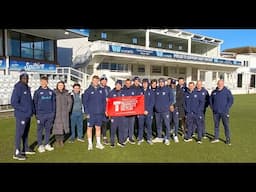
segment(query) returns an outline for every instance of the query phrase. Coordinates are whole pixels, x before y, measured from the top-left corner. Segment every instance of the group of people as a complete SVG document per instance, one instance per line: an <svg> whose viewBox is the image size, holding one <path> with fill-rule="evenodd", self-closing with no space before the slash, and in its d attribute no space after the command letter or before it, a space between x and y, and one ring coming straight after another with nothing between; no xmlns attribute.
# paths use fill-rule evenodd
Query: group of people
<svg viewBox="0 0 256 192"><path fill-rule="evenodd" d="M107 77L103 76L101 77L94 75L90 86L82 94L80 90L80 84L74 83L72 93L65 89L65 84L62 80L58 82L54 91L48 87L48 78L44 76L40 78L40 86L34 93L32 98L28 82L29 76L24 70L20 75L20 81L15 85L11 99L11 103L15 110L16 126L15 148L13 159L21 160L25 160L27 154L35 154L35 151L28 147L28 139L31 117L35 115L37 122L37 131L38 153L55 150L50 141L50 137L52 133L55 137L55 146L64 147L64 135L70 135L69 142L74 143L77 131L77 141L84 142L84 132L83 117L86 116L87 126L87 130L88 150L93 150L93 128L95 128L96 143L95 147L99 149L104 149L104 145L117 146L123 147L128 143L135 144L135 137L139 146L144 140L151 145L159 142L169 145L172 137L175 143L179 142L178 135L179 128L181 128L183 137L185 142L192 142L192 135L197 132L197 142L201 145L203 137L206 137L205 122L205 113L208 106L212 109L214 122L214 139L210 142L214 143L219 142L219 123L221 118L225 130L226 144L231 145L230 137L229 118L229 111L233 103L233 97L231 91L224 86L224 80L219 80L216 89L209 95L208 91L202 86L202 81L193 82L189 82L187 88L183 77L179 77L177 83L175 79L170 78L166 80L163 78L150 80L137 77L124 80L124 86L122 80L117 80L113 89L107 86ZM106 109L106 103L109 98L128 96L135 96L138 95L144 95L144 114L139 115L121 116L108 116ZM110 140L108 140L107 133L108 126L110 129ZM156 136L154 139L152 132L156 127ZM45 131L45 136L43 140L43 131ZM24 145L21 150L21 143ZM137 132L135 135L135 128ZM146 133L145 139L144 132Z"/></svg>

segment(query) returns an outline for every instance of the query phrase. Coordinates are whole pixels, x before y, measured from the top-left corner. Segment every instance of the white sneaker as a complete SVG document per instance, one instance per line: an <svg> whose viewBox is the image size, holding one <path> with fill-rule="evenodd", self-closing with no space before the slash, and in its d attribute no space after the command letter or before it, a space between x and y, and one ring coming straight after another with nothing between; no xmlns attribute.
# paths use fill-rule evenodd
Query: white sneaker
<svg viewBox="0 0 256 192"><path fill-rule="evenodd" d="M45 150L49 151L53 151L55 149L52 147L50 146L52 145L48 144L45 146Z"/></svg>
<svg viewBox="0 0 256 192"><path fill-rule="evenodd" d="M45 152L45 148L44 145L40 145L38 148L38 152L41 153Z"/></svg>
<svg viewBox="0 0 256 192"><path fill-rule="evenodd" d="M219 139L215 139L210 142L212 143L218 143L219 141Z"/></svg>
<svg viewBox="0 0 256 192"><path fill-rule="evenodd" d="M184 139L184 142L190 142L194 141L190 138L191 139Z"/></svg>
<svg viewBox="0 0 256 192"><path fill-rule="evenodd" d="M129 142L129 138L127 138L125 142L122 144L126 144L125 145Z"/></svg>
<svg viewBox="0 0 256 192"><path fill-rule="evenodd" d="M142 142L144 142L144 139L142 139L138 141L138 145L141 145Z"/></svg>
<svg viewBox="0 0 256 192"><path fill-rule="evenodd" d="M91 151L89 150L93 150L93 145L91 144L88 145L88 150Z"/></svg>
<svg viewBox="0 0 256 192"><path fill-rule="evenodd" d="M97 143L96 146L96 148L101 149L101 150L105 148L104 147L101 143Z"/></svg>
<svg viewBox="0 0 256 192"><path fill-rule="evenodd" d="M163 138L162 138L157 137L153 139L152 142L155 143L159 143L163 142Z"/></svg>
<svg viewBox="0 0 256 192"><path fill-rule="evenodd" d="M177 143L179 142L178 136L174 136L174 142Z"/></svg>
<svg viewBox="0 0 256 192"><path fill-rule="evenodd" d="M170 145L170 142L167 138L164 143L166 145Z"/></svg>

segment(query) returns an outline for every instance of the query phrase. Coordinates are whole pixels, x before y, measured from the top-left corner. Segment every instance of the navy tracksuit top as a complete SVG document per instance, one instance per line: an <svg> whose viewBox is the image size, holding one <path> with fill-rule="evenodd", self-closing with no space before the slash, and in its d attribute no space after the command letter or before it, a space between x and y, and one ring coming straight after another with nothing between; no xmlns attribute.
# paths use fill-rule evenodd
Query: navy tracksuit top
<svg viewBox="0 0 256 192"><path fill-rule="evenodd" d="M103 114L105 113L106 105L106 94L104 89L99 86L95 87L94 88L91 84L84 92L82 101L83 99L84 112L87 114Z"/></svg>
<svg viewBox="0 0 256 192"><path fill-rule="evenodd" d="M198 92L194 90L195 91L190 92L188 88L186 92L185 91L184 101L184 105L185 113L187 114L191 114L193 113L198 115L202 115L204 110L204 103L205 103L203 99Z"/></svg>
<svg viewBox="0 0 256 192"><path fill-rule="evenodd" d="M56 96L55 92L51 89L47 87L48 88L44 89L40 86L35 92L33 98L33 100L35 108L35 112L37 116L40 115L51 114L54 116L56 112Z"/></svg>
<svg viewBox="0 0 256 192"><path fill-rule="evenodd" d="M15 117L22 118L29 118L33 116L34 110L33 103L31 95L30 87L23 83L19 82L15 84L14 89L12 93L11 100L11 104L14 108L14 113Z"/></svg>
<svg viewBox="0 0 256 192"><path fill-rule="evenodd" d="M230 90L229 90L225 87L221 90L220 91L217 87L211 94L210 99L210 105L214 113L218 113L222 114L225 113L229 113L229 110L233 103L233 96Z"/></svg>
<svg viewBox="0 0 256 192"><path fill-rule="evenodd" d="M155 92L155 106L156 112L160 112L160 113L164 112L168 112L169 110L170 104L171 106L174 102L174 96L172 90L168 87L165 86L163 87L158 86Z"/></svg>

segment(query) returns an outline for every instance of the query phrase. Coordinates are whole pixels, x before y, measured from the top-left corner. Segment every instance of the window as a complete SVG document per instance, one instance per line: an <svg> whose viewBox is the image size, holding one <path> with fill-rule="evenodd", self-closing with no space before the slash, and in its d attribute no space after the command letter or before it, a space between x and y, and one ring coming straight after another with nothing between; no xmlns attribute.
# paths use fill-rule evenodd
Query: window
<svg viewBox="0 0 256 192"><path fill-rule="evenodd" d="M161 66L151 66L151 73L155 73L160 74L162 73L161 68L162 70Z"/></svg>
<svg viewBox="0 0 256 192"><path fill-rule="evenodd" d="M107 39L107 33L106 32L102 32L101 35L102 40L103 39Z"/></svg>
<svg viewBox="0 0 256 192"><path fill-rule="evenodd" d="M238 74L237 79L237 87L241 88L242 86L242 74Z"/></svg>
<svg viewBox="0 0 256 192"><path fill-rule="evenodd" d="M170 74L176 74L177 72L177 68L175 67L170 67Z"/></svg>
<svg viewBox="0 0 256 192"><path fill-rule="evenodd" d="M33 38L30 36L25 34L21 34L21 57L26 58L33 58Z"/></svg>
<svg viewBox="0 0 256 192"><path fill-rule="evenodd" d="M169 50L170 49L174 48L173 47L173 46L170 42L168 45Z"/></svg>
<svg viewBox="0 0 256 192"><path fill-rule="evenodd" d="M186 68L179 68L179 74L185 75L186 73Z"/></svg>
<svg viewBox="0 0 256 192"><path fill-rule="evenodd" d="M124 72L128 71L128 65L126 64L108 63L102 63L96 68L99 70L105 70L116 71L120 71Z"/></svg>
<svg viewBox="0 0 256 192"><path fill-rule="evenodd" d="M54 42L55 41L42 38L29 35L16 32L12 31L8 31L8 50L9 56L12 56L24 58L29 58L39 60L50 61L54 61Z"/></svg>
<svg viewBox="0 0 256 192"><path fill-rule="evenodd" d="M182 50L183 48L180 44L178 47L178 50Z"/></svg>
<svg viewBox="0 0 256 192"><path fill-rule="evenodd" d="M196 68L192 68L192 81L197 81L197 75L198 69Z"/></svg>
<svg viewBox="0 0 256 192"><path fill-rule="evenodd" d="M168 69L168 67L164 67L163 72L164 76L169 76Z"/></svg>
<svg viewBox="0 0 256 192"><path fill-rule="evenodd" d="M157 47L162 47L162 43L161 42L157 42Z"/></svg>
<svg viewBox="0 0 256 192"><path fill-rule="evenodd" d="M9 31L8 40L8 52L10 56L15 56L20 57L20 33L15 32L11 31L10 33Z"/></svg>
<svg viewBox="0 0 256 192"><path fill-rule="evenodd" d="M250 82L250 87L256 88L255 87L255 75L251 75Z"/></svg>
<svg viewBox="0 0 256 192"><path fill-rule="evenodd" d="M212 72L212 80L215 81L217 80L217 72Z"/></svg>
<svg viewBox="0 0 256 192"><path fill-rule="evenodd" d="M200 71L200 75L199 78L201 81L205 81L206 72L204 71Z"/></svg>
<svg viewBox="0 0 256 192"><path fill-rule="evenodd" d="M219 79L225 80L224 79L224 72L219 72Z"/></svg>
<svg viewBox="0 0 256 192"><path fill-rule="evenodd" d="M145 73L145 66L143 65L139 65L137 68L137 72L140 73Z"/></svg>
<svg viewBox="0 0 256 192"><path fill-rule="evenodd" d="M248 67L249 65L249 61L243 61L243 65L244 67Z"/></svg>
<svg viewBox="0 0 256 192"><path fill-rule="evenodd" d="M138 40L135 36L133 39L132 37L132 44L138 44Z"/></svg>

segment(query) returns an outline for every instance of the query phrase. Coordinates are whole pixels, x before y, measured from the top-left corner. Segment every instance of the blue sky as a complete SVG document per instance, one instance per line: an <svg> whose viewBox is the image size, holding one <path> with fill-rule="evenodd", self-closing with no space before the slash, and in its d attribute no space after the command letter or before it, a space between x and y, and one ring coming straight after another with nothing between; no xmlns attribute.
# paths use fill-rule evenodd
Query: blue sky
<svg viewBox="0 0 256 192"><path fill-rule="evenodd" d="M204 35L215 38L219 39L224 40L224 42L221 46L221 51L223 51L225 49L238 47L249 46L256 46L256 29L205 29L187 30L186 28L186 31L202 35Z"/></svg>

